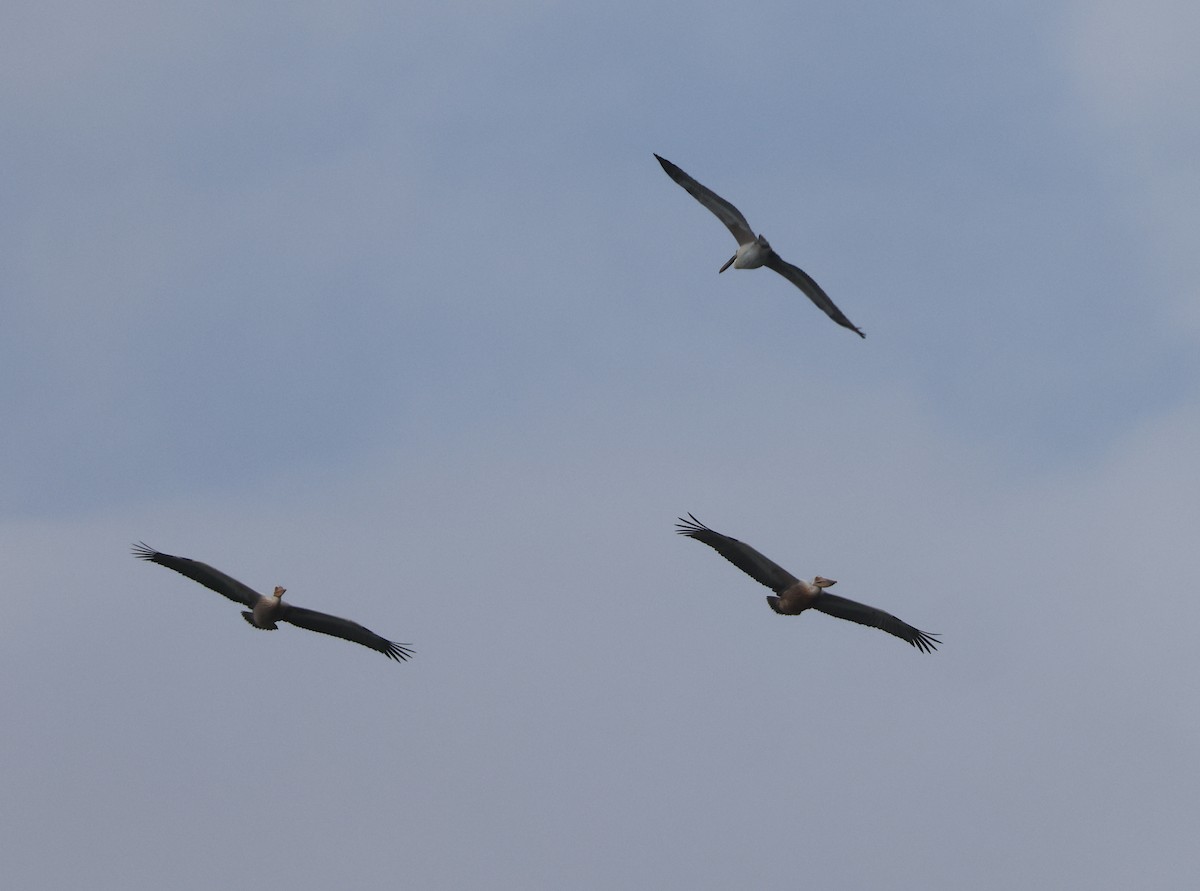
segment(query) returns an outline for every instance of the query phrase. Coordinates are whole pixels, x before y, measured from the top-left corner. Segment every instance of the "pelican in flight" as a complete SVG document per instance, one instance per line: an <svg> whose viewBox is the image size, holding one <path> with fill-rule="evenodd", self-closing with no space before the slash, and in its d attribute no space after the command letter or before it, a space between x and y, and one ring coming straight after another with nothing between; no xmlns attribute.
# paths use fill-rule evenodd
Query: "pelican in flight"
<svg viewBox="0 0 1200 891"><path fill-rule="evenodd" d="M827 589L837 583L833 580L817 576L810 582L798 579L756 550L734 538L712 531L689 513L687 521L679 517L677 532L708 545L744 572L776 593L766 598L772 609L783 615L797 615L807 609L812 608L832 616L883 630L907 642L923 652L932 652L940 643L937 635L925 633L879 609L828 593Z"/></svg>
<svg viewBox="0 0 1200 891"><path fill-rule="evenodd" d="M327 614L283 603L281 599L286 589L277 585L272 596L266 598L239 581L208 565L191 559L158 552L141 542L131 548L134 556L169 568L232 600L251 608L240 613L253 627L265 630L276 630L279 620L312 631L337 637L369 647L396 661L408 660L414 653L404 645L391 642L354 622Z"/></svg>
<svg viewBox="0 0 1200 891"><path fill-rule="evenodd" d="M655 154L656 158L667 174L720 220L732 233L739 245L735 255L718 270L723 272L732 265L735 269L767 267L778 273L796 286L835 322L865 338L865 334L849 321L817 283L800 268L784 261L771 247L763 235L755 235L745 218L737 208L691 177L671 162Z"/></svg>

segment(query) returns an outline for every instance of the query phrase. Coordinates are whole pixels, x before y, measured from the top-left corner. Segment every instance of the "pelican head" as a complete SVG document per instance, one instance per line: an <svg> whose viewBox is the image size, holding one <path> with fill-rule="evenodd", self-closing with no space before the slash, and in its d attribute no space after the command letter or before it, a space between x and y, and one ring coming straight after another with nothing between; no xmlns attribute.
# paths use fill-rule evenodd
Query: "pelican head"
<svg viewBox="0 0 1200 891"><path fill-rule="evenodd" d="M273 594L277 601L281 599L286 590L284 587L279 586L275 586Z"/></svg>
<svg viewBox="0 0 1200 891"><path fill-rule="evenodd" d="M813 581L813 585L822 589L830 587L836 584L836 580L828 579L820 576L816 576Z"/></svg>

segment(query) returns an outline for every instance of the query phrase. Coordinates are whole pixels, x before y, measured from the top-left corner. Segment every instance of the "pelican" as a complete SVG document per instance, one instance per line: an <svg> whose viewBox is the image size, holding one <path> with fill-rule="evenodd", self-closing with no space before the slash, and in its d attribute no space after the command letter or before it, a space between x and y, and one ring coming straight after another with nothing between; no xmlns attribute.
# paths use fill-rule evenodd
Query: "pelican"
<svg viewBox="0 0 1200 891"><path fill-rule="evenodd" d="M337 637L369 647L396 661L406 660L414 654L407 646L391 642L354 622L327 614L283 603L281 598L287 589L276 585L272 596L266 598L239 581L208 565L192 559L161 553L140 542L131 548L137 558L167 567L234 601L252 608L240 614L255 628L276 631L279 620L312 631Z"/></svg>
<svg viewBox="0 0 1200 891"><path fill-rule="evenodd" d="M677 523L677 532L708 545L748 575L774 591L775 595L766 598L772 609L781 615L797 615L807 609L812 608L832 616L883 630L907 642L923 652L932 652L939 644L938 635L925 633L879 609L828 593L826 589L836 584L835 580L817 576L810 582L798 579L777 564L738 540L711 530L689 513L687 521L680 517Z"/></svg>
<svg viewBox="0 0 1200 891"><path fill-rule="evenodd" d="M673 163L655 154L656 158L667 174L720 220L731 231L739 246L734 256L720 268L719 273L723 272L732 265L735 269L767 267L778 273L796 286L835 322L865 338L865 334L849 321L817 283L801 269L783 260L771 247L763 235L755 235L745 218L737 208L691 177Z"/></svg>

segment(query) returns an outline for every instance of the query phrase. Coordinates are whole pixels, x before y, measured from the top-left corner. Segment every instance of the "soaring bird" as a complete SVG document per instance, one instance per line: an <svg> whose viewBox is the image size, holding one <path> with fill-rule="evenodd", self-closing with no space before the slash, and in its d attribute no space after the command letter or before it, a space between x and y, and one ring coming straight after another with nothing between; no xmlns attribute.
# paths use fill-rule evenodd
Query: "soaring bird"
<svg viewBox="0 0 1200 891"><path fill-rule="evenodd" d="M755 235L745 218L737 208L691 177L671 162L655 154L656 158L667 174L720 220L734 234L739 246L734 256L718 270L722 273L731 266L738 269L766 266L781 275L796 286L835 322L865 338L865 334L848 320L819 285L806 273L798 267L784 261L771 247L763 235Z"/></svg>
<svg viewBox="0 0 1200 891"><path fill-rule="evenodd" d="M134 556L169 568L232 600L251 608L240 613L252 626L265 630L276 630L279 620L312 631L337 637L369 647L396 661L406 660L414 654L407 646L391 642L352 621L285 603L281 599L286 589L276 585L272 596L264 597L243 583L208 565L192 559L161 553L140 542L131 548Z"/></svg>
<svg viewBox="0 0 1200 891"><path fill-rule="evenodd" d="M799 579L748 545L736 539L713 531L688 514L688 519L678 518L677 532L708 545L740 569L776 593L766 598L772 609L783 615L797 615L810 608L838 618L881 629L904 640L923 652L932 652L940 643L937 635L925 633L879 609L828 593L827 589L837 582L817 575L811 582Z"/></svg>

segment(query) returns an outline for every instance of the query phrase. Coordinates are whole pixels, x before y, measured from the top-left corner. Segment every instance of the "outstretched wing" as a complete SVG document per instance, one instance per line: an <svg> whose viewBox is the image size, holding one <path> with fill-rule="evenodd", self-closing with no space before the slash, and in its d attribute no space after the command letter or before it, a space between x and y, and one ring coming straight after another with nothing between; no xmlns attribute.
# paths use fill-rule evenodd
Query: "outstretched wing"
<svg viewBox="0 0 1200 891"><path fill-rule="evenodd" d="M865 334L851 322L838 308L818 284L800 268L785 261L772 249L768 255L764 265L783 276L806 294L816 306L822 310L833 320L840 325L853 331L865 339Z"/></svg>
<svg viewBox="0 0 1200 891"><path fill-rule="evenodd" d="M705 526L689 513L687 520L679 517L676 532L707 544L748 575L777 593L781 593L799 580L793 575L751 547L733 538L716 532Z"/></svg>
<svg viewBox="0 0 1200 891"><path fill-rule="evenodd" d="M413 655L413 651L404 645L391 642L355 622L312 610L286 604L278 619L308 630L336 637L360 644L382 653L395 661L405 661Z"/></svg>
<svg viewBox="0 0 1200 891"><path fill-rule="evenodd" d="M812 608L832 616L883 630L909 643L923 652L933 652L940 643L936 635L923 632L882 610L838 596L823 591L812 604Z"/></svg>
<svg viewBox="0 0 1200 891"><path fill-rule="evenodd" d="M260 601L260 595L245 584L206 564L188 558L175 556L155 551L143 542L139 542L131 548L135 557L167 567L234 601L252 608Z"/></svg>
<svg viewBox="0 0 1200 891"><path fill-rule="evenodd" d="M656 159L670 177L717 217L732 233L740 245L755 241L755 236L748 223L739 210L730 203L691 177L671 162L655 154Z"/></svg>

